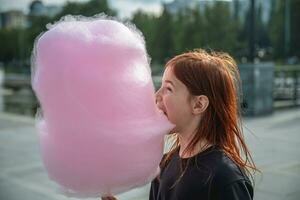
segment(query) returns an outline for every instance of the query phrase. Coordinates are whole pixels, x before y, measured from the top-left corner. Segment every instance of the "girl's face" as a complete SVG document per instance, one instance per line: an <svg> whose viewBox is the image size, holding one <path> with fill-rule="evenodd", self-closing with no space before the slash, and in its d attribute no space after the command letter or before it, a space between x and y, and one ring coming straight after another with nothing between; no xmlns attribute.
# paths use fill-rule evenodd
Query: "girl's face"
<svg viewBox="0 0 300 200"><path fill-rule="evenodd" d="M174 132L179 132L185 128L191 120L193 116L192 113L192 105L190 99L190 94L186 86L179 80L176 77L173 73L172 67L167 67L163 75L161 88L156 92L156 100L158 108L163 111L169 120L171 122L176 125Z"/></svg>

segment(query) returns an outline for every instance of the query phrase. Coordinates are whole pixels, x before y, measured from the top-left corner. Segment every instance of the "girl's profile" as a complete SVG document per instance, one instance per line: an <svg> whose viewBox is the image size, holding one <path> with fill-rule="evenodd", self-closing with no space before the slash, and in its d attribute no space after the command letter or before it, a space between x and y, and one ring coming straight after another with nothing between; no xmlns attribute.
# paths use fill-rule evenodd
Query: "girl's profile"
<svg viewBox="0 0 300 200"><path fill-rule="evenodd" d="M197 50L179 55L173 58L166 64L161 87L156 93L158 106L166 115L170 121L176 125L172 132L175 139L174 145L169 152L164 155L161 164L161 173L156 179L152 181L150 195L150 200L185 199L253 199L253 188L251 180L251 171L256 169L246 144L243 137L239 106L239 74L237 66L233 58L225 53L213 52L209 53L203 50Z"/></svg>
<svg viewBox="0 0 300 200"><path fill-rule="evenodd" d="M243 136L240 112L240 84L238 68L233 58L226 53L210 52L200 49L176 56L167 62L162 80L162 85L156 93L156 100L157 106L175 126L168 136L175 139L172 147L163 157L160 164L161 172L151 183L149 200L191 200L195 199L208 200L248 200L253 199L253 173L257 170Z"/></svg>

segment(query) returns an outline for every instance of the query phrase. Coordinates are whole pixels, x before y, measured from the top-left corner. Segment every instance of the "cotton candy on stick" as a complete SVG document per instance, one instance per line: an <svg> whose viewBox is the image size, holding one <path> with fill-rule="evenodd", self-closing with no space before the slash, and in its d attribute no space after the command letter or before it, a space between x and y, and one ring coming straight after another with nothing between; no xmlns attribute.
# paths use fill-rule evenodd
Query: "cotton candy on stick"
<svg viewBox="0 0 300 200"><path fill-rule="evenodd" d="M163 151L163 137L174 127L156 107L154 91L148 57L145 48L145 43L141 33L131 26L104 17L82 18L67 16L52 26L36 40L33 57L32 80L32 85L41 106L42 116L36 121L40 140L40 146L43 162L50 178L59 184L65 193L73 196L86 197L113 195L126 191L134 187L144 185L156 176Z"/></svg>

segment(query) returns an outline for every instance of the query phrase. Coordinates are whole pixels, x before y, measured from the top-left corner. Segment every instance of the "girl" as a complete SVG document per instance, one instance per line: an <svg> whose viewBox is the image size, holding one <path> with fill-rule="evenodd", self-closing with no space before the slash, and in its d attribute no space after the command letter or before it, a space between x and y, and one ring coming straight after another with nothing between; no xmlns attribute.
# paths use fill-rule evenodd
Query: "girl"
<svg viewBox="0 0 300 200"><path fill-rule="evenodd" d="M175 140L174 144L170 151L164 155L160 165L161 169L160 175L152 181L149 200L216 200L246 200L253 199L253 190L252 183L248 177L256 168L243 138L240 121L239 108L239 74L235 61L226 53L207 52L203 50L198 50L179 55L170 60L166 65L162 81L162 85L156 94L157 107L162 110L171 122L177 126L171 132Z"/></svg>

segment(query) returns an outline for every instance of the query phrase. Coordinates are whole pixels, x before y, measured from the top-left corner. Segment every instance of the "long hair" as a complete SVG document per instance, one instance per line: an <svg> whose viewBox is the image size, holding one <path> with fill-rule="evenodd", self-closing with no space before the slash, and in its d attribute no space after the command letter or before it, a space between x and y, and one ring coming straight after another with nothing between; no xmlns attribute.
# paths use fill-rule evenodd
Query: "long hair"
<svg viewBox="0 0 300 200"><path fill-rule="evenodd" d="M243 136L242 130L240 108L240 98L241 93L239 72L236 63L233 58L226 53L216 52L207 52L201 49L199 49L176 56L167 62L166 68L171 68L176 78L182 82L187 88L191 95L206 95L209 101L209 105L202 116L196 132L187 147L183 152L184 154L193 150L199 141L207 141L203 148L204 149L210 145L217 146L242 169L254 180L251 172L255 172L257 170ZM178 150L180 144L177 136L170 151L163 157L161 164L161 168L165 167L174 153ZM180 178L185 173L183 168Z"/></svg>

